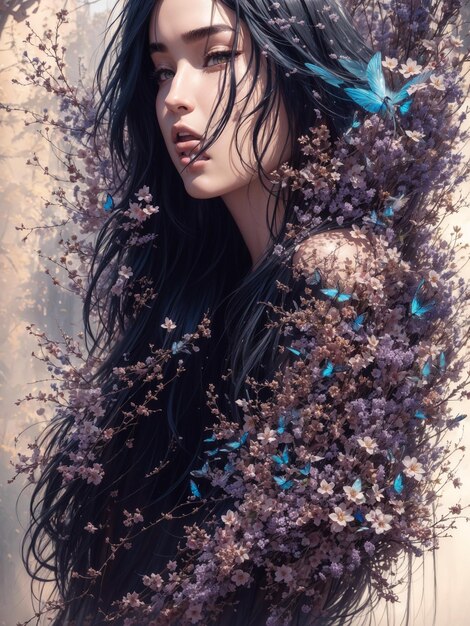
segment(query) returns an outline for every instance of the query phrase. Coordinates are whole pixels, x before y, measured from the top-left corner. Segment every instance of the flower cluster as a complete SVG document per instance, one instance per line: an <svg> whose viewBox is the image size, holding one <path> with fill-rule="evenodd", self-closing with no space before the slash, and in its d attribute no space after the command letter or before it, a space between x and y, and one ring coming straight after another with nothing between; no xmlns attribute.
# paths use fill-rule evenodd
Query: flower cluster
<svg viewBox="0 0 470 626"><path fill-rule="evenodd" d="M359 107L349 129L334 142L318 108L309 134L299 138L304 161L299 169L284 164L271 179L301 192L302 202L296 209L296 224L289 224L286 237L299 245L327 219L341 226L347 219L357 220L350 233L358 240L367 239L375 254L364 263L349 266L349 278L341 286L327 266L291 268L307 285L293 311L271 304L276 326L284 342L279 348L285 360L270 383L247 379L246 396L236 400L243 418L236 420L220 411L212 384L206 393L214 420L205 451L188 484L188 503L209 509L227 499L234 503L221 514L213 514L206 526L186 525L183 546L162 571L142 573L143 593L130 588L108 620L124 618L124 625L209 624L238 589L253 584L255 568L263 568L271 614L266 625L288 624L299 601L305 614L319 612L328 580L354 576L359 567L367 569L373 589L388 601L397 600L393 585L386 576L402 552L418 555L434 549L464 508L459 503L437 518L434 512L444 485L460 486L450 461L462 448L445 440L446 433L458 427L465 416L452 411L448 401L470 397L460 373L469 367L464 353L468 340L468 284L456 275L461 248L459 227L447 241L439 225L445 214L458 211L458 202L451 200L450 189L469 178L456 145L466 139L457 105L466 99L460 73L467 56L460 54L461 40L455 35L441 35L453 14L450 10L432 18L419 0L386 2L356 2L358 25L365 28L376 19L381 25L368 35L375 48L386 52L380 66L392 91L428 70L427 79L409 86L410 110L386 115ZM75 479L100 486L104 473L99 454L111 439L133 428L153 411L152 403L163 387L163 364L176 356L178 375L185 370L181 354L199 350L197 342L210 336L210 320L204 317L194 333L188 333L165 350L152 347L148 359L116 368L116 385L105 393L91 376L102 361L83 357L79 342L66 334L59 343L30 325L54 380L51 392L24 399L55 404L56 419L73 420L73 430L65 443L59 471L64 484ZM56 122L58 129L83 147L76 153L83 167L68 161L75 202L67 200L64 188L56 194L85 235L112 216L113 198L102 199L108 170L84 142L93 101L64 85L56 89L40 59L31 59L30 79L61 98L71 126ZM138 231L145 222L159 217L149 187L142 187L121 214L120 228L134 231L126 245L139 246L150 242ZM137 308L156 296L150 286L134 284L132 268L121 263L101 277L102 287L118 299L133 294ZM66 248L60 263L70 278L69 288L79 295L85 294L85 268L92 252L85 239L71 238L61 243ZM124 408L121 428L100 428L98 422L108 404L119 403L119 390L150 381L156 390L143 403ZM125 531L111 551L132 549L132 538L160 521L148 519L143 506L123 513ZM30 457L21 454L15 468L33 481L45 454L35 442ZM274 15L272 24L284 30L301 25L293 16ZM96 583L107 563L100 568L71 573ZM171 334L178 325L167 315L155 323ZM82 531L91 535L102 530L97 520L87 520ZM289 263L288 249L278 245L274 252ZM325 20L336 21L335 13L325 7ZM373 7L379 3L386 10L381 20ZM71 271L70 256L80 261ZM408 29L410 39L396 37ZM398 42L408 41L405 54ZM407 50L420 51L410 59Z"/></svg>

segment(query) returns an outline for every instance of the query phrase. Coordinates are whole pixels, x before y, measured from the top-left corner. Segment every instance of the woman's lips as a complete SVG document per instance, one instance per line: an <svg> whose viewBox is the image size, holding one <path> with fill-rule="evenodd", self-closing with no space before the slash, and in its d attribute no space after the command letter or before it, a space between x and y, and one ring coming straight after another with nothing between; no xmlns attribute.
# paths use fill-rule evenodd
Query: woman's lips
<svg viewBox="0 0 470 626"><path fill-rule="evenodd" d="M175 144L178 157L182 160L188 159L188 163L191 156L197 152L200 146L200 141L196 139L191 140L182 141ZM205 152L197 159L200 160L208 160L209 158Z"/></svg>

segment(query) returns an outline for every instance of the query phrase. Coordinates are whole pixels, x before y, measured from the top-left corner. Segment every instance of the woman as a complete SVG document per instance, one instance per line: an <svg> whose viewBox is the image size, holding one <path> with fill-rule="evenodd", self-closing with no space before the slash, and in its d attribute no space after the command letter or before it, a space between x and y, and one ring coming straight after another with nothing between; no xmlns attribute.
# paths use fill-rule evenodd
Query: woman
<svg viewBox="0 0 470 626"><path fill-rule="evenodd" d="M246 375L269 381L283 360L277 349L283 340L274 329L266 330L267 302L291 307L306 285L293 277L293 265L312 271L311 253L340 280L346 279L347 258L365 264L371 251L366 242L350 236L353 219L338 225L325 213L304 244L286 238L287 224L294 222L301 194L270 175L285 162L297 170L305 158L297 138L307 134L314 121L313 110L322 109L333 140L350 126L356 105L338 89L331 89L304 66L309 61L354 84L362 80L335 61L341 56L366 65L372 55L344 8L334 0L297 0L156 0L127 0L98 72L101 87L96 132L107 126L120 201L98 237L92 276L84 311L92 356L106 356L94 380L101 387L103 400L115 393L115 402L103 402L94 422L98 428L115 434L95 459L104 469L100 484L77 480L61 483L64 455L76 451L76 439L69 438L73 420L59 421L50 434L49 457L33 496L32 552L42 566L52 571L64 603L52 624L102 624L114 601L142 587L142 575L159 570L175 553L188 517L158 524L133 539L130 548L113 553L110 547L123 536L122 513L145 508L145 519L155 519L187 499L189 474L198 464L207 430L214 419L206 404L206 387L212 382L227 413L241 416L236 400L243 396ZM185 372L177 377L174 361L165 368L161 392L153 397L145 416L123 428L123 408L138 407L156 383L141 384L135 389L119 385L118 371L128 363L144 363L149 357L149 345L172 349L184 360ZM347 610L359 603L368 579L360 569L354 581L327 581L320 590L327 613L323 623L345 623ZM219 625L264 624L268 613L262 590L263 572L259 570L255 586L239 591L237 612L229 605L219 618ZM146 245L128 246L132 232L123 228L136 191L154 205L151 217L142 220L139 236L148 237ZM123 265L136 286L150 276L153 296L139 309L130 290L119 293L101 286L115 284ZM211 319L211 335L190 357L177 350L179 341L194 330L207 311ZM86 596L90 581L80 574L91 568L98 571L105 561L106 567ZM278 294L276 281L288 283L292 290L287 298ZM297 623L321 623L299 613ZM102 325L93 329L91 314L99 315ZM231 508L226 500L218 513ZM221 376L229 365L231 378ZM329 10L336 19L324 19Z"/></svg>

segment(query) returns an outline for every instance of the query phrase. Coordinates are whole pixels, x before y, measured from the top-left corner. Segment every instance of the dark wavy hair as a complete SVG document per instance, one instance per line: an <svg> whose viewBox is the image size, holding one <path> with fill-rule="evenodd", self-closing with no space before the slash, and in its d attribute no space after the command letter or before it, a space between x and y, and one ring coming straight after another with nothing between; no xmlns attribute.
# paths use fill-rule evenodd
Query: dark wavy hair
<svg viewBox="0 0 470 626"><path fill-rule="evenodd" d="M271 242L260 263L253 268L248 250L234 220L220 197L203 200L189 197L166 149L154 110L156 88L150 77L153 68L148 50L148 27L155 0L128 0L110 27L112 34L96 74L99 97L95 133L107 132L115 176L115 192L121 199L97 237L84 313L88 354L103 357L95 378L106 395L116 382L112 369L147 358L150 346L169 348L169 333L159 325L166 315L178 325L170 339L177 342L185 333L194 332L205 311L211 315L212 338L200 344L200 351L180 356L187 371L175 378L175 362L167 364L165 380L175 379L160 393L150 417L142 417L132 431L114 436L98 458L106 473L98 487L77 478L64 486L58 468L67 453L73 452L77 443L69 439L74 419L54 419L43 435L47 461L30 500L31 523L23 543L23 558L30 575L37 581L53 579L64 605L51 624L103 624L100 611L109 612L113 601L131 591L143 589L142 574L159 571L174 554L188 518L156 525L133 541L132 549L116 554L89 595L68 603L84 594L88 582L71 574L99 567L110 554L105 537L118 541L123 508L131 511L145 503L146 519L155 518L187 498L189 472L196 466L212 415L206 404L206 386L213 382L222 407L237 417L236 399L243 394L247 374L267 381L278 366L279 332L266 329L266 301L289 306L304 285L272 250L280 242L293 254L293 242L284 241L287 223L297 223L294 207L300 201L299 190L278 186L269 190L276 196L276 209L270 226ZM293 168L300 168L304 158L297 138L307 133L316 120L314 109L322 110L333 140L352 122L353 104L333 88L327 88L304 67L305 61L320 65L352 83L357 82L335 59L341 55L367 63L373 53L355 28L350 14L335 0L280 0L276 15L270 9L273 0L217 0L236 14L236 39L243 20L252 36L254 75L259 73L262 51L268 46L266 87L252 139L260 176L263 147L259 145L259 134L273 106L282 98L288 114ZM345 624L371 601L366 576L355 573L354 580L335 581L328 592L324 618L315 624ZM137 190L147 184L160 211L143 224L143 234L158 235L145 246L126 246L130 233L121 228L124 212ZM157 297L134 317L132 297L125 292L120 298L99 286L111 266L115 280L121 264L132 268L134 281L150 276ZM259 571L255 586L237 592L238 608L228 607L218 622L222 626L260 625L267 616L267 604L261 591L263 572ZM109 405L97 424L101 429L122 425L122 408L145 398L148 384L138 388L119 390L118 402ZM224 77L230 81L228 103L205 150L217 139L228 121L236 96L232 57ZM340 18L326 21L324 30L314 27L322 20L325 1ZM298 17L286 31L270 21L275 16ZM272 231L281 198L286 208L279 233ZM93 534L82 531L89 520L104 527ZM144 477L165 460L170 464L151 479ZM293 288L288 297L278 291L277 280ZM313 618L299 613L295 624L311 624ZM225 382L220 376L229 366L232 374ZM339 228L331 219L325 219L325 228ZM134 443L131 449L124 444L131 435ZM114 500L109 493L115 489L119 494Z"/></svg>

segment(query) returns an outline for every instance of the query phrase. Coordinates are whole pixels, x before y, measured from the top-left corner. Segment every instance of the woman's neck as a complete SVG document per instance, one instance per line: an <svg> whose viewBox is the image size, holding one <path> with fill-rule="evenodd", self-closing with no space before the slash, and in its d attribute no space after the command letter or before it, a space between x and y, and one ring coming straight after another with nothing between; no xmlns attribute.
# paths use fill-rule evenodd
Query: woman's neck
<svg viewBox="0 0 470 626"><path fill-rule="evenodd" d="M276 194L270 194L262 185L260 179L256 179L251 185L237 189L222 196L224 202L230 212L238 227L251 256L253 266L252 272L266 253L272 240L269 229L273 217L276 198ZM280 231L285 211L285 205L281 194L276 211L276 219L273 225L273 234L277 235ZM269 200L268 213L268 219L266 219L266 209Z"/></svg>

